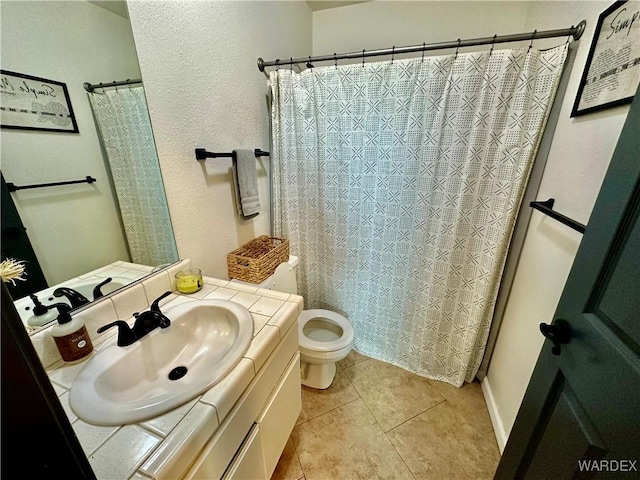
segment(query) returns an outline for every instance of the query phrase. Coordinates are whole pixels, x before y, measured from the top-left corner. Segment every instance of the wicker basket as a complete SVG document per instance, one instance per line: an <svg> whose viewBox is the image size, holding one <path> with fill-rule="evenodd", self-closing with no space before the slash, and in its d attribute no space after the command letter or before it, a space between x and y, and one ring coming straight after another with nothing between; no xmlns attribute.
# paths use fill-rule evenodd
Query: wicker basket
<svg viewBox="0 0 640 480"><path fill-rule="evenodd" d="M228 275L230 279L236 279L251 283L260 283L268 277L272 275L278 265L289 260L289 243L287 239L284 239L262 235L231 252L227 255Z"/></svg>

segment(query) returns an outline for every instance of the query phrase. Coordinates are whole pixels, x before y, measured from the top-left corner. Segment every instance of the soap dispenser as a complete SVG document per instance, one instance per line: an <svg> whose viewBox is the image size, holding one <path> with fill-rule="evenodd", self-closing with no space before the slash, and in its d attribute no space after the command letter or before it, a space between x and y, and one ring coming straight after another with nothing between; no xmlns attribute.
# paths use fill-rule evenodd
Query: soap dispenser
<svg viewBox="0 0 640 480"><path fill-rule="evenodd" d="M57 303L50 306L57 308L59 314L57 318L58 323L51 328L51 333L63 360L67 362L75 362L84 358L92 352L93 346L90 338L83 321L77 317L72 317L70 313L71 307L64 303Z"/></svg>

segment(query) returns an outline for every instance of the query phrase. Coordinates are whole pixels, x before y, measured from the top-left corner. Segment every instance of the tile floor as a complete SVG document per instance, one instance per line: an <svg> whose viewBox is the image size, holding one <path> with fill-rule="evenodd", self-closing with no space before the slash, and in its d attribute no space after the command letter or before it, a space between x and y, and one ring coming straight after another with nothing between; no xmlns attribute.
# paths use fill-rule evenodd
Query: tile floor
<svg viewBox="0 0 640 480"><path fill-rule="evenodd" d="M338 366L335 380L329 389L322 391L302 387L302 412L273 475L271 480L432 479L492 479L500 457L485 403L478 383L468 384L459 389L447 384L419 377L394 366L369 358L352 351Z"/></svg>

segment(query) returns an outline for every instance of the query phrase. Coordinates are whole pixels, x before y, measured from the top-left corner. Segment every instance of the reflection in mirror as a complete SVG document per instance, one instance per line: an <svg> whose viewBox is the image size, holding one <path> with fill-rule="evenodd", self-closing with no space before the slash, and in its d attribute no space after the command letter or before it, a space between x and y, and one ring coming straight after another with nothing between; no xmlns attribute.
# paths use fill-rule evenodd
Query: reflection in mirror
<svg viewBox="0 0 640 480"><path fill-rule="evenodd" d="M125 2L34 1L30 2L3 2L1 22L1 66L3 70L65 83L79 133L44 131L50 121L37 109L54 108L63 100L35 93L30 107L38 116L36 127L31 129L2 128L2 257L25 261L27 282L18 282L11 292L24 323L31 331L56 318L56 309L46 307L61 302L78 307L146 275L159 266L175 262L178 258L146 103L142 82L94 89L90 94L82 85L141 78ZM88 176L95 178L95 182L35 188L10 192L6 184L29 185L82 179ZM12 94L9 87L19 90L22 85L9 85L16 79L2 77L0 101Z"/></svg>

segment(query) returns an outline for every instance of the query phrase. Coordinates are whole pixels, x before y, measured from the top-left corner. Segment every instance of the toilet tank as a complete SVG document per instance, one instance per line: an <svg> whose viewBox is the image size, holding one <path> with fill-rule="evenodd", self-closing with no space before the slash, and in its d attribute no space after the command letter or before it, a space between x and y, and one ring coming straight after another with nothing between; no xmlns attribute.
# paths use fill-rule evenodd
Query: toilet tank
<svg viewBox="0 0 640 480"><path fill-rule="evenodd" d="M258 284L246 282L240 280L234 279L230 280L230 283L234 283L260 287L265 288L271 290L273 289L274 279L273 281L273 275L266 278L265 280ZM292 256L290 255L287 263L290 265L294 273L297 274L297 268L299 264L299 258L296 256Z"/></svg>

